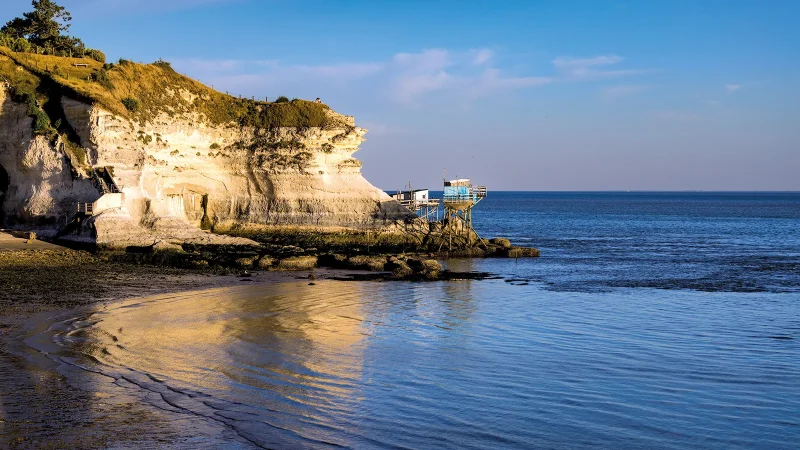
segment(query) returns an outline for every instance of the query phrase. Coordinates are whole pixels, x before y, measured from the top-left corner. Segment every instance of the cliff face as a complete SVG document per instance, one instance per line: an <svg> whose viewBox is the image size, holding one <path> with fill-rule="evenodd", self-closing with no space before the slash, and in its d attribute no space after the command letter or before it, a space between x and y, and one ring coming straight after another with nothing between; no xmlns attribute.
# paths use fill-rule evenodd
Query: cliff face
<svg viewBox="0 0 800 450"><path fill-rule="evenodd" d="M223 227L237 224L304 225L327 227L380 227L412 215L360 174L361 163L353 157L367 131L355 126L353 119L328 110L330 127L251 127L230 123L213 125L198 112L178 115L161 112L145 122L117 115L96 104L60 97L61 112L86 157L65 150L62 137L34 136L25 104L15 103L2 87L0 99L0 192L5 191L1 207L6 223L13 222L65 224L74 213L79 202L96 202L92 239L107 245L142 245L162 239L180 240L199 237L201 227ZM113 194L115 184L122 195L107 196L97 203L103 193ZM7 173L8 186L3 188L3 172ZM191 96L189 92L178 92L174 95Z"/></svg>
<svg viewBox="0 0 800 450"><path fill-rule="evenodd" d="M32 119L26 114L26 106L13 102L6 92L5 88L0 87L0 222L40 224L63 222L68 214L75 210L77 201L92 202L101 196L89 180L72 176L70 167L63 153L58 150L59 142L53 142L42 136L34 136L31 125Z"/></svg>

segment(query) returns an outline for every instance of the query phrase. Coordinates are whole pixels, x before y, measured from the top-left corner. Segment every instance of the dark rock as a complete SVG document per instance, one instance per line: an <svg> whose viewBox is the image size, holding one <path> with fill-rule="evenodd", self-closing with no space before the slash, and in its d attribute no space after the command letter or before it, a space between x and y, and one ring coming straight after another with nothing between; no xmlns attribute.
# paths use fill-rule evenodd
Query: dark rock
<svg viewBox="0 0 800 450"><path fill-rule="evenodd" d="M441 264L437 261L432 259L424 260L409 259L407 263L414 273L422 276L428 279L438 279L440 273L442 269Z"/></svg>
<svg viewBox="0 0 800 450"><path fill-rule="evenodd" d="M347 257L344 255L331 253L327 253L319 256L319 265L321 266L335 268L347 268Z"/></svg>
<svg viewBox="0 0 800 450"><path fill-rule="evenodd" d="M318 261L318 257L314 256L293 256L280 260L277 267L281 270L309 270L317 267Z"/></svg>
<svg viewBox="0 0 800 450"><path fill-rule="evenodd" d="M236 265L242 268L251 268L255 265L256 261L256 257L244 257L242 258L237 258L235 261Z"/></svg>
<svg viewBox="0 0 800 450"><path fill-rule="evenodd" d="M517 247L513 247L506 250L504 256L510 258L533 257L540 257L540 251L535 248Z"/></svg>
<svg viewBox="0 0 800 450"><path fill-rule="evenodd" d="M265 255L258 259L256 266L257 268L262 270L266 270L275 265L276 259Z"/></svg>
<svg viewBox="0 0 800 450"><path fill-rule="evenodd" d="M498 247L505 249L510 249L512 246L510 240L506 238L494 238L489 240L489 243Z"/></svg>
<svg viewBox="0 0 800 450"><path fill-rule="evenodd" d="M387 263L385 269L392 272L392 278L398 279L402 279L409 276L413 274L414 272L405 261L399 259L393 256Z"/></svg>
<svg viewBox="0 0 800 450"><path fill-rule="evenodd" d="M362 270L377 271L384 271L387 260L385 256L377 256L357 255L348 258L347 263L348 268Z"/></svg>

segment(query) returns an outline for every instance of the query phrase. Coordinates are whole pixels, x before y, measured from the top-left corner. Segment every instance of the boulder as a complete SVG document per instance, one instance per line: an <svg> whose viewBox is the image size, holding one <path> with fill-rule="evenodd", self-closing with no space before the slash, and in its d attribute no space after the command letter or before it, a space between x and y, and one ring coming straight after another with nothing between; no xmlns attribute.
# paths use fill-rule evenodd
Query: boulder
<svg viewBox="0 0 800 450"><path fill-rule="evenodd" d="M379 256L356 255L347 259L348 267L352 269L375 271L385 271L385 266L387 261L385 257Z"/></svg>
<svg viewBox="0 0 800 450"><path fill-rule="evenodd" d="M535 248L517 247L513 247L506 250L504 256L510 258L533 257L540 257L540 251Z"/></svg>
<svg viewBox="0 0 800 450"><path fill-rule="evenodd" d="M269 256L263 256L256 262L256 267L261 270L266 270L273 266L276 262L275 258L273 258Z"/></svg>
<svg viewBox="0 0 800 450"><path fill-rule="evenodd" d="M438 261L431 259L425 260L409 259L407 262L409 266L415 274L419 274L425 276L426 278L433 279L438 278L440 271L441 273L442 267Z"/></svg>
<svg viewBox="0 0 800 450"><path fill-rule="evenodd" d="M318 265L322 266L334 268L347 268L347 256L339 254L328 253L319 256Z"/></svg>
<svg viewBox="0 0 800 450"><path fill-rule="evenodd" d="M392 278L400 279L405 278L413 274L414 272L408 264L404 261L394 257L393 256L385 266L385 270L392 272Z"/></svg>
<svg viewBox="0 0 800 450"><path fill-rule="evenodd" d="M278 264L278 269L283 270L291 271L298 270L309 270L317 267L318 261L318 256L295 256L281 259Z"/></svg>
<svg viewBox="0 0 800 450"><path fill-rule="evenodd" d="M506 238L494 238L489 240L490 244L491 244L504 249L510 249L512 246L510 240Z"/></svg>
<svg viewBox="0 0 800 450"><path fill-rule="evenodd" d="M236 265L242 268L253 268L256 263L256 257L243 257L235 260Z"/></svg>

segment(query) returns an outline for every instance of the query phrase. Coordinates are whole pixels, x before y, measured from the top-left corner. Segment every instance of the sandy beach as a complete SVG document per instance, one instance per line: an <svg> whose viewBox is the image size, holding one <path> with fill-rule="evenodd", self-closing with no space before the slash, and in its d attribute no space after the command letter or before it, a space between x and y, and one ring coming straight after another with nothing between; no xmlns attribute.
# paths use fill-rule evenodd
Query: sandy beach
<svg viewBox="0 0 800 450"><path fill-rule="evenodd" d="M167 414L134 398L126 398L123 388L98 394L70 384L53 362L27 347L23 341L26 337L25 327L38 317L63 314L77 308L160 294L193 291L248 283L269 285L308 277L306 272L260 272L246 277L208 273L161 267L109 263L88 252L77 251L40 241L29 242L0 231L0 382L0 448L57 448L158 447L166 444L196 448L208 448L240 441L229 430L199 418L190 416L177 420L173 413ZM317 276L324 278L340 272L317 270ZM249 448L247 441L241 441L243 448Z"/></svg>

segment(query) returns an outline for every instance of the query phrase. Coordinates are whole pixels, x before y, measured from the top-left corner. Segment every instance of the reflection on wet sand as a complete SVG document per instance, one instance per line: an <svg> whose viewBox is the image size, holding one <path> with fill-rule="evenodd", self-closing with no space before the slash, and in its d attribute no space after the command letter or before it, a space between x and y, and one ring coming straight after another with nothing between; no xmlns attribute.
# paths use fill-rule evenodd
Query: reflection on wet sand
<svg viewBox="0 0 800 450"><path fill-rule="evenodd" d="M397 357L398 376L405 369L402 360L422 358L425 346L457 348L468 333L476 307L472 281L441 283L360 283L319 281L313 286L300 282L215 289L165 296L157 296L95 308L87 313L54 323L46 338L62 345L58 358L71 364L63 367L68 379L91 399L118 405L139 403L146 411L148 405L165 417L175 415L193 423L184 427L207 437L202 442L220 442L214 433L246 446L298 447L382 445L361 431L393 419L374 410L375 399L390 395L393 388L374 384L372 380L386 374L375 366ZM397 342L397 349L381 349L377 342ZM90 412L98 409L91 404L75 404L77 409ZM180 422L174 421L159 429L168 430Z"/></svg>
<svg viewBox="0 0 800 450"><path fill-rule="evenodd" d="M38 358L33 362L0 346L0 448L105 448L114 447L137 448L154 448L167 442L177 443L193 441L196 448L211 448L225 443L235 448L237 436L232 431L212 426L203 420L174 414L142 403L138 394L112 386L106 377L64 366L57 372L54 367Z"/></svg>
<svg viewBox="0 0 800 450"><path fill-rule="evenodd" d="M215 290L196 292L191 295L129 304L109 310L98 310L91 318L97 325L71 332L71 339L90 333L89 344L81 345L81 350L113 368L128 368L153 380L166 382L175 391L187 392L200 388L223 401L213 406L225 411L260 415L266 410L273 412L269 425L292 432L302 442L330 442L333 438L320 430L336 425L332 422L357 404L363 358L364 323L360 284L329 282L323 287L297 283ZM240 392L232 392L232 388L246 388L247 395L258 397L256 412L233 404L252 403L251 398L240 398Z"/></svg>

